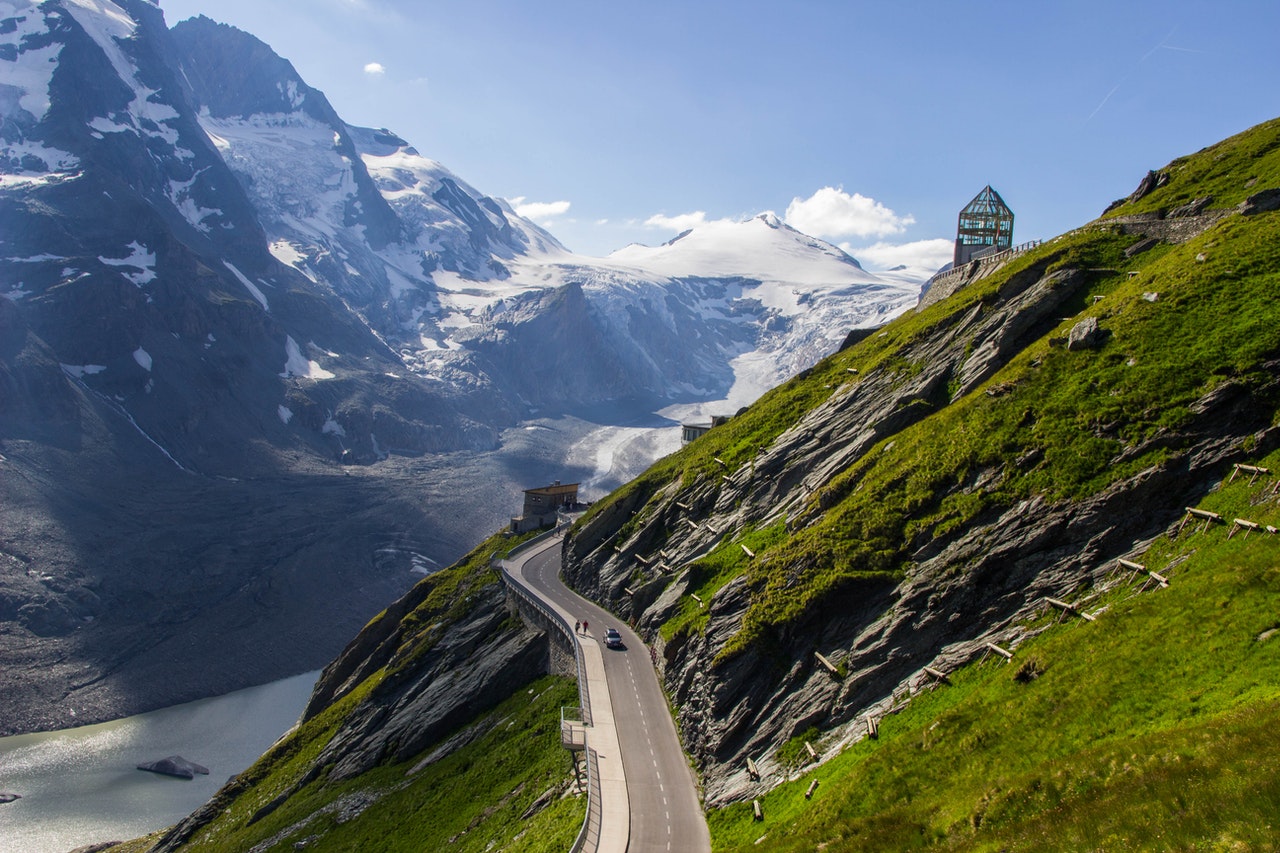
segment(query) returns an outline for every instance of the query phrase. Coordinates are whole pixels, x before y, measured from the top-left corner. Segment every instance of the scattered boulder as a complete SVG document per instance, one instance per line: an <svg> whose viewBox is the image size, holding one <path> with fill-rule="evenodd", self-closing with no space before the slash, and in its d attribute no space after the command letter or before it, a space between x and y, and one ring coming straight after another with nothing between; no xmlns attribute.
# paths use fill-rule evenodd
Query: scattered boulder
<svg viewBox="0 0 1280 853"><path fill-rule="evenodd" d="M1130 203L1135 202L1168 183L1170 179L1168 174L1154 170L1150 170L1137 187L1128 197L1126 201Z"/></svg>
<svg viewBox="0 0 1280 853"><path fill-rule="evenodd" d="M1160 243L1160 239L1156 237L1145 237L1127 248L1124 252L1125 258L1131 258L1151 249Z"/></svg>
<svg viewBox="0 0 1280 853"><path fill-rule="evenodd" d="M21 798L21 795L10 793L6 793L0 792L0 804L6 804Z"/></svg>
<svg viewBox="0 0 1280 853"><path fill-rule="evenodd" d="M195 774L209 775L209 769L177 755L173 755L162 759L137 765L137 769L188 779L193 779Z"/></svg>
<svg viewBox="0 0 1280 853"><path fill-rule="evenodd" d="M534 800L521 816L520 820L527 820L541 811L551 804L555 800L556 790L550 787Z"/></svg>
<svg viewBox="0 0 1280 853"><path fill-rule="evenodd" d="M1095 348L1101 344L1105 337L1105 331L1099 326L1096 318L1090 317L1077 323L1071 330L1068 337L1067 346L1068 351L1076 351Z"/></svg>
<svg viewBox="0 0 1280 853"><path fill-rule="evenodd" d="M1248 197L1239 207L1240 213L1244 215L1251 215L1280 209L1280 187L1263 190Z"/></svg>
<svg viewBox="0 0 1280 853"><path fill-rule="evenodd" d="M1172 209L1166 214L1170 218L1182 218L1196 216L1203 212L1212 200L1212 196L1205 196L1196 199L1188 203Z"/></svg>

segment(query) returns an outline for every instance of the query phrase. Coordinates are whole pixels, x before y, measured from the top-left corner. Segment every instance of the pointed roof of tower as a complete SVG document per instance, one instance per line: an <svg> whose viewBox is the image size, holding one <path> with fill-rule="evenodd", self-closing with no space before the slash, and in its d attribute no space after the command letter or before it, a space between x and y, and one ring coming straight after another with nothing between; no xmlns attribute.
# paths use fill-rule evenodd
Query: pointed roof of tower
<svg viewBox="0 0 1280 853"><path fill-rule="evenodd" d="M1008 214L1012 212L997 191L987 184L962 210L962 214L977 215L992 215L1000 213Z"/></svg>

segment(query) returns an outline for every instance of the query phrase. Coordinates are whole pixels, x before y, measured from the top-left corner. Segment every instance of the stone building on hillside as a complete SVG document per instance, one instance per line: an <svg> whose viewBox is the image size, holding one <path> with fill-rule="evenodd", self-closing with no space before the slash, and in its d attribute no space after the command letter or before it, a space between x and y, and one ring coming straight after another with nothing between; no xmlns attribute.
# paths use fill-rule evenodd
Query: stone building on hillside
<svg viewBox="0 0 1280 853"><path fill-rule="evenodd" d="M977 257L1011 248L1014 218L1014 214L1001 197L991 186L989 184L963 208L959 215L953 267L958 267Z"/></svg>
<svg viewBox="0 0 1280 853"><path fill-rule="evenodd" d="M686 422L681 424L681 439L682 445L686 445L705 434L715 427L720 426L729 421L728 416L712 416L709 421L695 422Z"/></svg>
<svg viewBox="0 0 1280 853"><path fill-rule="evenodd" d="M557 519L557 513L563 509L572 509L578 507L578 483L564 484L556 481L550 486L524 490L524 502L521 516L511 519L511 532L517 534L554 525Z"/></svg>

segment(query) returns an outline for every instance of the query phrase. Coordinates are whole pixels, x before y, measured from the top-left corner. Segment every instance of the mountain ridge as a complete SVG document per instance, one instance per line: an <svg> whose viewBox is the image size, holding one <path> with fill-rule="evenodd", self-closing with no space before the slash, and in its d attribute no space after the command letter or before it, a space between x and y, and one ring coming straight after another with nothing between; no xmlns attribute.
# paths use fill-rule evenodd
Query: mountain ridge
<svg viewBox="0 0 1280 853"><path fill-rule="evenodd" d="M600 430L643 431L632 423L665 424L656 409L753 394L771 371L798 370L835 348L850 326L879 321L915 302L913 289L896 283L826 296L822 315L765 307L750 279L673 279L569 255L550 234L421 154L388 130L350 127L290 64L254 37L200 18L167 29L160 7L145 0L12 0L0 37L0 432L0 645L6 732L53 728L136 712L315 668L338 652L349 634L416 581L422 568L448 564L509 515L523 487L561 476L598 476L573 446ZM660 441L638 440L629 455L648 460ZM220 640L225 623L243 626L230 645ZM753 353L752 380L733 390ZM210 648L224 648L225 660L206 666Z"/></svg>

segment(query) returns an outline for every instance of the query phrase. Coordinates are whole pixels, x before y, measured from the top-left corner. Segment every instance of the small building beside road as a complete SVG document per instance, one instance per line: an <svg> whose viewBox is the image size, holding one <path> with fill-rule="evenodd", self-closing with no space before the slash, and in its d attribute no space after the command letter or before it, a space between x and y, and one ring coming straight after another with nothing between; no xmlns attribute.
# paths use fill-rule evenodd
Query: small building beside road
<svg viewBox="0 0 1280 853"><path fill-rule="evenodd" d="M556 481L548 486L525 490L522 515L511 519L511 532L517 534L554 525L559 511L576 508L579 504L578 497L579 483L565 484Z"/></svg>

